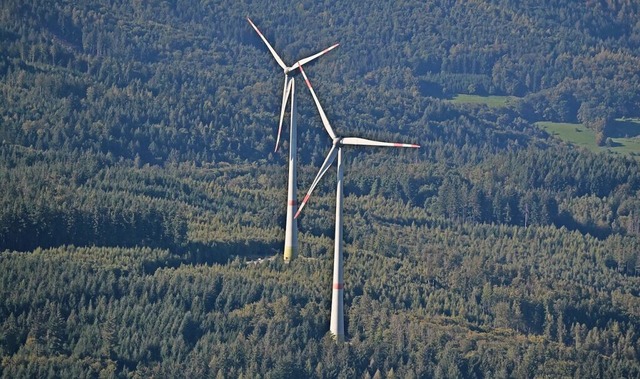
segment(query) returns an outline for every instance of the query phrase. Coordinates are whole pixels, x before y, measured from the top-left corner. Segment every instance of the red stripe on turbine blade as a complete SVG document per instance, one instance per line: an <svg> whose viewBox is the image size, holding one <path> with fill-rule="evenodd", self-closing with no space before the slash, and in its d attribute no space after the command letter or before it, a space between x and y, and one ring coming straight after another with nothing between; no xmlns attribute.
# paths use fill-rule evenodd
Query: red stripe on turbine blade
<svg viewBox="0 0 640 379"><path fill-rule="evenodd" d="M323 54L331 50L339 45L340 44L336 44L324 50L323 50L322 54L323 52Z"/></svg>
<svg viewBox="0 0 640 379"><path fill-rule="evenodd" d="M299 66L301 73L302 73L305 80L305 82L310 89L311 89L311 85L309 80L302 66Z"/></svg>
<svg viewBox="0 0 640 379"><path fill-rule="evenodd" d="M302 202L300 207L298 209L295 215L294 214L294 219L296 219L298 217L306 203L309 198L309 196L311 195L307 194Z"/></svg>
<svg viewBox="0 0 640 379"><path fill-rule="evenodd" d="M288 200L288 204L289 206L293 206L297 205L297 201L295 200Z"/></svg>
<svg viewBox="0 0 640 379"><path fill-rule="evenodd" d="M334 283L333 285L333 289L336 290L342 290L343 288L343 283Z"/></svg>
<svg viewBox="0 0 640 379"><path fill-rule="evenodd" d="M305 80L306 85L311 89L312 87L310 82L308 78L304 72L305 71L302 71L302 67L300 68L302 72L303 72L303 76Z"/></svg>
<svg viewBox="0 0 640 379"><path fill-rule="evenodd" d="M262 33L260 31L255 25L249 17L247 17L247 19L251 24L256 31L261 37L262 35Z"/></svg>
<svg viewBox="0 0 640 379"><path fill-rule="evenodd" d="M402 147L419 148L420 146L421 145L411 144L407 144L397 143L393 143L394 147Z"/></svg>

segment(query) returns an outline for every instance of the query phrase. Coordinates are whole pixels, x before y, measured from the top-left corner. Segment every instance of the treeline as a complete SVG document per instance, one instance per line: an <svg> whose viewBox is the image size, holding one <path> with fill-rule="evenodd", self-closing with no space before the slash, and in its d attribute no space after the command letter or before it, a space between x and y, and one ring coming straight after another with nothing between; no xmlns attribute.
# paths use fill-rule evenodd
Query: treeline
<svg viewBox="0 0 640 379"><path fill-rule="evenodd" d="M169 247L185 253L216 244L227 244L228 254L243 254L243 244L269 240L264 246L276 246L282 235L285 169L255 164L240 166L217 165L202 169L186 163L168 165L162 168L125 161L116 162L107 155L82 154L69 156L62 153L42 152L6 145L0 148L1 203L0 222L0 248L25 251L68 244L80 245ZM640 234L640 180L637 163L629 159L549 147L521 149L501 154L485 153L480 161L456 162L443 157L442 163L410 162L417 158L410 153L392 157L384 150L346 160L349 167L344 193L357 204L358 214L381 215L390 222L404 224L413 222L424 223L437 219L456 224L501 224L518 226L553 225L603 238L613 234L636 235ZM302 227L315 235L332 236L331 225L325 221L332 217L334 184L329 180L319 186L318 200L313 200L314 207L303 218ZM309 183L315 174L315 167L303 166L300 173L301 183Z"/></svg>
<svg viewBox="0 0 640 379"><path fill-rule="evenodd" d="M27 251L40 247L58 246L68 244L110 246L132 246L141 245L157 247L161 246L178 248L186 242L187 223L179 204L143 195L119 196L117 192L99 188L92 190L88 187L101 166L106 165L104 158L87 155L77 156L78 160L55 153L39 153L17 148L1 147L2 164L0 170L2 192L0 218L0 246L4 249Z"/></svg>

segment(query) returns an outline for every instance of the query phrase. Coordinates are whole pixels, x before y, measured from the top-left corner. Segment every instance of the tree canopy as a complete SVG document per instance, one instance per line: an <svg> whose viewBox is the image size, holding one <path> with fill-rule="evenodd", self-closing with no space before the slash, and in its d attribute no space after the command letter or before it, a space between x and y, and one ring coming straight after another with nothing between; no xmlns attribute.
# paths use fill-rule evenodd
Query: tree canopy
<svg viewBox="0 0 640 379"><path fill-rule="evenodd" d="M440 377L639 377L640 317L640 173L637 156L589 152L561 142L536 127L535 121L582 122L602 141L615 133L615 119L640 117L639 4L631 1L545 2L499 0L474 2L430 1L376 2L367 6L340 0L329 5L315 2L107 1L5 0L0 7L0 377ZM283 148L273 152L281 99L282 73L245 18L249 14L288 64L340 41L340 47L308 66L307 72L334 127L342 133L369 138L420 143L419 151L355 150L345 156L345 314L348 344L336 345L328 334L335 187L332 179L322 182L300 221L300 258L287 266L281 260L286 193L287 132ZM299 85L299 190L307 189L330 146L308 92ZM515 99L504 106L464 105L450 99L455 94L508 95Z"/></svg>

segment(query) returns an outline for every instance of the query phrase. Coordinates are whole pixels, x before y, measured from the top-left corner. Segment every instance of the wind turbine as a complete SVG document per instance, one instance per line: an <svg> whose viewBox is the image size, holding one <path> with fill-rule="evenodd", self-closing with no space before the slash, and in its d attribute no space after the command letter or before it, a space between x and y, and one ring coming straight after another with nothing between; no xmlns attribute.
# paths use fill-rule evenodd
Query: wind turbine
<svg viewBox="0 0 640 379"><path fill-rule="evenodd" d="M323 124L327 132L333 141L333 145L298 210L295 216L297 218L320 180L330 167L337 157L337 175L336 208L333 279L330 330L338 342L344 341L344 321L343 298L344 293L343 284L343 266L342 235L343 223L342 219L343 193L343 173L342 148L347 145L360 146L374 146L419 148L419 145L376 141L357 137L340 137L335 134L304 71L301 66L300 70L317 106Z"/></svg>
<svg viewBox="0 0 640 379"><path fill-rule="evenodd" d="M323 55L338 46L340 44L335 44L324 50L308 57L301 59L291 66L286 65L253 22L247 16L247 20L258 34L284 72L284 85L279 123L275 149L277 152L279 144L286 105L289 98L291 98L290 121L289 162L287 212L285 232L284 259L285 263L289 263L297 254L298 243L297 232L298 234L297 222L294 216L297 205L297 173L296 169L297 161L297 111L295 99L295 80L289 74L306 64Z"/></svg>

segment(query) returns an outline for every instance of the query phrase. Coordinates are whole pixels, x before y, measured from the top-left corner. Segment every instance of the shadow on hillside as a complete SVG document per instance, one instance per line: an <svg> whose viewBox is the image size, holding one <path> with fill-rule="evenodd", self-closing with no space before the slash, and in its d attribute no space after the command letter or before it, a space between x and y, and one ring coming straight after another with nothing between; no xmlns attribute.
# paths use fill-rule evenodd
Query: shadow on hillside
<svg viewBox="0 0 640 379"><path fill-rule="evenodd" d="M640 136L640 121L636 120L623 119L613 120L609 131L608 136L614 138L631 138L635 137Z"/></svg>
<svg viewBox="0 0 640 379"><path fill-rule="evenodd" d="M181 248L182 254L187 264L225 264L237 257L251 259L272 257L274 251L280 247L281 243L267 243L263 241L235 241L233 242L192 243L187 244Z"/></svg>
<svg viewBox="0 0 640 379"><path fill-rule="evenodd" d="M568 211L563 211L558 215L555 224L558 228L563 226L567 229L571 231L577 231L584 235L588 234L598 239L602 240L607 238L612 234L612 230L607 227L602 227L595 225L588 225L581 223L574 219L572 215Z"/></svg>

